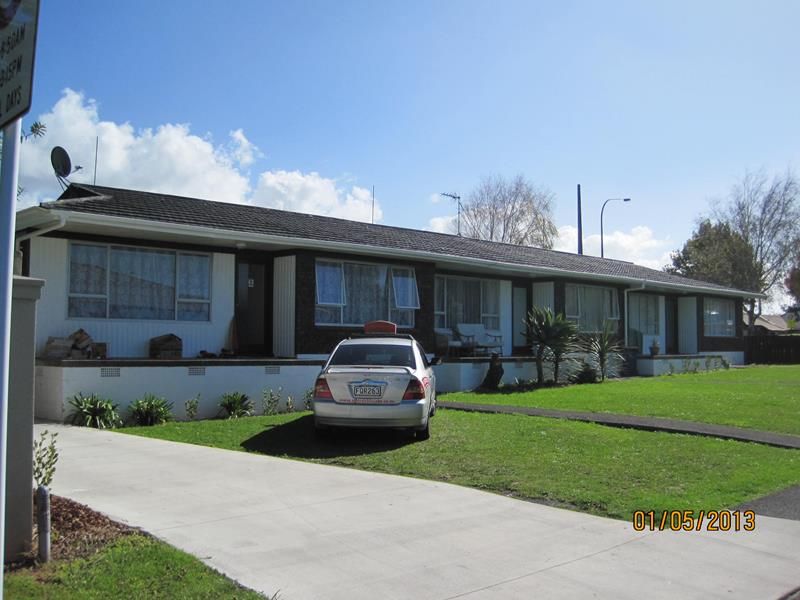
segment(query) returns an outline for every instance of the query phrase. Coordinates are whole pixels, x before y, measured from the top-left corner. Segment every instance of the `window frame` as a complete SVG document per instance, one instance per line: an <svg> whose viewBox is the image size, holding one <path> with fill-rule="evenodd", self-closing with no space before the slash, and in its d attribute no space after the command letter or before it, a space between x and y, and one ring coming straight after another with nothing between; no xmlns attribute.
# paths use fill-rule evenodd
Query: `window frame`
<svg viewBox="0 0 800 600"><path fill-rule="evenodd" d="M709 297L703 297L703 337L710 338L716 338L729 339L738 337L737 332L736 309L736 300L731 298ZM716 334L709 334L708 329L709 321L708 316L710 312L707 306L708 302L714 302L718 303L722 306L729 305L730 309L729 317L730 325L725 324L726 328L730 328L731 333ZM724 314L721 309L720 315Z"/></svg>
<svg viewBox="0 0 800 600"><path fill-rule="evenodd" d="M407 270L411 272L418 306L419 304L419 291L414 267L376 262L354 260L323 258L315 258L314 267L314 278L315 286L314 297L315 301L314 310L314 327L345 327L352 328L363 327L364 323L344 323L344 308L347 304L345 265L349 264L356 265L362 265L386 269L386 300L385 311L381 318L396 322L392 316L399 312L410 312L411 320L410 324L397 324L398 329L413 329L416 325L416 311L420 308L406 308L396 306L393 270ZM319 263L338 264L340 268L342 299L342 304L319 303L319 288L316 268ZM339 321L327 323L317 321L317 309L321 308L338 308Z"/></svg>
<svg viewBox="0 0 800 600"><path fill-rule="evenodd" d="M603 303L604 313L608 312L610 316L604 315L603 319L604 323L608 321L616 321L618 325L621 318L619 302L619 293L617 287L579 283L566 283L564 294L564 312L567 319L575 321L578 328L579 333L596 333L599 331L586 329L581 329L580 322L584 315L582 295L579 290L582 288L589 288L598 289L603 291ZM575 288L575 303L579 314L567 314L567 296L569 288Z"/></svg>
<svg viewBox="0 0 800 600"><path fill-rule="evenodd" d="M129 244L119 244L90 242L75 240L68 244L66 289L67 293L66 316L68 320L84 319L114 321L157 322L212 323L213 267L213 252L185 251L161 248L156 246L141 246ZM174 281L175 295L173 305L173 319L162 319L127 317L110 317L111 293L111 254L115 248L140 250L173 254L175 258L175 268ZM75 293L71 292L72 274L72 249L75 245L96 247L105 249L105 294L87 294ZM208 257L208 299L180 297L179 289L180 267L180 259L181 255ZM105 301L105 316L82 316L70 314L70 302L72 298L101 299ZM208 319L201 320L185 319L178 318L180 303L208 304Z"/></svg>
<svg viewBox="0 0 800 600"><path fill-rule="evenodd" d="M501 318L501 280L493 278L486 278L444 274L436 274L434 280L434 323L436 328L454 329L455 325L448 322L447 313L449 287L447 282L454 279L474 281L480 282L480 322L485 325L484 320L488 318L496 319L498 323L498 327L487 327L488 330L498 330L502 327ZM492 313L486 312L484 300L486 286L484 285L487 281L496 285L497 301L497 313ZM443 310L439 310L435 303L437 287L441 281L444 285L442 296L444 304ZM437 324L438 317L442 317L442 324Z"/></svg>

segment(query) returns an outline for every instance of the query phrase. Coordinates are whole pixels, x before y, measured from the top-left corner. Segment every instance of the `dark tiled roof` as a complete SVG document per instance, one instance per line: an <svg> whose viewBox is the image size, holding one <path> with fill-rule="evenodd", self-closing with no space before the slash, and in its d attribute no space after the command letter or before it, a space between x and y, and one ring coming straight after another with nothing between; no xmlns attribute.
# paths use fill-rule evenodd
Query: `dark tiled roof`
<svg viewBox="0 0 800 600"><path fill-rule="evenodd" d="M697 286L731 292L730 288L673 275L627 262L530 247L491 242L432 232L373 224L259 207L99 186L72 184L57 201L41 205L46 208L204 227L222 230L354 244L407 251L420 251L467 259L480 259L535 268L554 269L590 275L638 279L666 285Z"/></svg>

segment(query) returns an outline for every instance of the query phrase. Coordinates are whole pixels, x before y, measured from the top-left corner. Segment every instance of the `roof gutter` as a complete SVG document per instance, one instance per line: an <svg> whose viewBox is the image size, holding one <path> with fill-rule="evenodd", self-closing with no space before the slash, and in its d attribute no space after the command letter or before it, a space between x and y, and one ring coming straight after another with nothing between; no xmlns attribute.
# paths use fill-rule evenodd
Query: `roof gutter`
<svg viewBox="0 0 800 600"><path fill-rule="evenodd" d="M359 253L364 253L367 248L374 254L389 257L403 257L423 259L459 265L469 264L539 275L567 276L596 281L639 284L642 278L624 276L602 275L541 266L534 267L516 263L510 263L477 258L469 258L417 250L404 250L342 242L228 230L222 230L209 227L171 223L125 217L118 217L73 211L64 211L53 208L49 208L54 214L65 218L69 215L69 221L97 225L111 225L125 229L145 229L150 231L206 237L220 239L222 234L228 234L232 240L255 243L275 243L283 245L295 245L305 248L329 250L334 249ZM702 292L717 295L750 298L766 298L766 295L739 290L720 289L686 284L651 282L660 287L682 290L695 293Z"/></svg>
<svg viewBox="0 0 800 600"><path fill-rule="evenodd" d="M65 215L59 213L57 220L53 223L25 234L15 236L15 241L17 245L27 240L61 228L65 226L67 219Z"/></svg>

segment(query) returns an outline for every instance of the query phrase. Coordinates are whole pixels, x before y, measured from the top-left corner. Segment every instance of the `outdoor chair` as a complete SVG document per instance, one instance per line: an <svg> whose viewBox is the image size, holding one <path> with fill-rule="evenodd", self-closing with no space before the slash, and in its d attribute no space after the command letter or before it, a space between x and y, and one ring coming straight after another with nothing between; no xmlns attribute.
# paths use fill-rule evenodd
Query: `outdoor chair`
<svg viewBox="0 0 800 600"><path fill-rule="evenodd" d="M488 353L494 349L498 354L502 354L502 334L496 330L487 330L482 323L459 323L455 329L456 334L466 347L470 347L474 353Z"/></svg>
<svg viewBox="0 0 800 600"><path fill-rule="evenodd" d="M452 329L448 328L434 328L436 347L437 351L447 356L451 356L451 352L454 348L457 354L463 350L465 346L461 340L455 339Z"/></svg>

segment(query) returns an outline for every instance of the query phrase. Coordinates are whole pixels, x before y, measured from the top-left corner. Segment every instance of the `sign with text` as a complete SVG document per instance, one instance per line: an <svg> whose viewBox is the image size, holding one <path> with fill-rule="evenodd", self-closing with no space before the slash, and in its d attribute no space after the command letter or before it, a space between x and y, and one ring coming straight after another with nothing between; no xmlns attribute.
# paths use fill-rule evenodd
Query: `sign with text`
<svg viewBox="0 0 800 600"><path fill-rule="evenodd" d="M27 113L31 104L33 73L39 6L39 0L0 0L0 129Z"/></svg>

